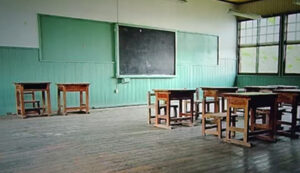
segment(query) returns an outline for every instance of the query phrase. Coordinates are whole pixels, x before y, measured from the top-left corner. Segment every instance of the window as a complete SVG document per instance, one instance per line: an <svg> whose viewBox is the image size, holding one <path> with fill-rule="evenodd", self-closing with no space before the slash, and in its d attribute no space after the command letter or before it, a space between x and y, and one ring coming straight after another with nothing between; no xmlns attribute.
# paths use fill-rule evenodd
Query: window
<svg viewBox="0 0 300 173"><path fill-rule="evenodd" d="M258 20L252 20L239 22L239 29L238 27L239 39L238 44L239 50L239 73L278 73L279 46L280 24L280 16L265 18Z"/></svg>
<svg viewBox="0 0 300 173"><path fill-rule="evenodd" d="M287 16L287 21L285 25L287 27L285 35L286 35L285 46L285 52L286 50L285 57L285 73L288 74L300 74L300 13L296 14L291 14Z"/></svg>

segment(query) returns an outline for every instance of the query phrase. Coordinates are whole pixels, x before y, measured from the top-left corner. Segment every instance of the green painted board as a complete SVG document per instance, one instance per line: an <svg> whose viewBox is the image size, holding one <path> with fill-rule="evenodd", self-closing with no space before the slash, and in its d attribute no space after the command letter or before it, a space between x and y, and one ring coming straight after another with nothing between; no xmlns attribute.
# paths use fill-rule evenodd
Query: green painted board
<svg viewBox="0 0 300 173"><path fill-rule="evenodd" d="M41 50L40 55L40 59L46 61L78 62L102 62L111 63L112 61L111 57L115 56L114 55L114 27L112 23L70 18L53 16L45 15L39 15L39 21L40 43Z"/></svg>
<svg viewBox="0 0 300 173"><path fill-rule="evenodd" d="M198 33L182 32L181 31L177 33L177 41L178 63L184 63L198 65L217 65L218 63L218 36L202 34Z"/></svg>

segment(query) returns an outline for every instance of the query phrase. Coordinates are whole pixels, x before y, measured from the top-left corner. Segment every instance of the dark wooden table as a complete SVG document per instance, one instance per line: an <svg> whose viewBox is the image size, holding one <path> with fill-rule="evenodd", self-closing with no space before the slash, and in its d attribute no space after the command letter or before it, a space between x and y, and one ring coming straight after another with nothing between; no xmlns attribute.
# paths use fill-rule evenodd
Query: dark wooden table
<svg viewBox="0 0 300 173"><path fill-rule="evenodd" d="M288 85L267 85L271 87L276 87L276 89L298 89L299 87L300 86Z"/></svg>
<svg viewBox="0 0 300 173"><path fill-rule="evenodd" d="M190 100L191 106L191 110L193 110L194 103L194 94L197 90L181 89L155 89L152 91L154 91L156 98L155 105L156 113L156 117L155 126L163 128L172 129L171 122L171 121L175 121L176 122L186 120L190 120L190 125L194 124L193 123L193 111L191 111L188 113L183 113L182 108L182 101L185 100ZM179 117L170 117L170 108L171 100L178 100L179 102ZM161 115L160 112L159 107L160 101L163 101L166 105L166 111L164 115ZM161 120L165 120L166 122L165 124L161 124Z"/></svg>
<svg viewBox="0 0 300 173"><path fill-rule="evenodd" d="M247 93L248 92L271 92L275 89L277 89L277 86L273 86L275 85L271 86L246 86L244 87Z"/></svg>
<svg viewBox="0 0 300 173"><path fill-rule="evenodd" d="M220 111L224 112L225 110L225 101L223 95L225 93L229 93L236 92L238 89L238 87L201 87L201 88L203 92L203 105L205 105L205 102L207 97L213 97L215 102L214 107L214 112L220 112L219 109L219 105L220 101L219 98L221 98L221 104L222 104L221 108L222 110Z"/></svg>
<svg viewBox="0 0 300 173"><path fill-rule="evenodd" d="M59 83L57 84L58 90L58 114L61 114L61 108L60 93L63 92L63 114L66 115L68 111L81 111L85 110L86 113L89 113L89 83ZM66 93L68 92L79 92L80 94L80 106L78 107L67 107ZM86 98L85 100L86 102L84 105L83 101L83 92L85 92Z"/></svg>
<svg viewBox="0 0 300 173"><path fill-rule="evenodd" d="M18 82L20 83L15 83L16 93L16 104L17 114L21 114L23 118L27 117L27 112L31 112L32 111L37 112L40 114L41 109L43 113L43 115L51 115L51 108L50 89L50 82ZM34 93L36 92L41 92L42 94L42 107L36 106L38 107L34 106L31 108L25 108L25 103L31 103L34 105L37 103L39 106L39 101L35 100ZM31 100L25 100L24 98L24 94L26 94L29 93L33 95ZM47 98L47 103L46 100L46 96Z"/></svg>
<svg viewBox="0 0 300 173"><path fill-rule="evenodd" d="M292 108L291 112L292 116L292 121L290 122L282 121L282 120L278 123L281 124L290 125L292 129L288 130L278 130L278 134L280 134L288 136L292 138L297 138L298 136L296 133L297 127L300 127L298 126L297 125L297 121L300 121L300 119L297 119L297 113L298 115L297 108L300 102L300 89L280 89L272 91L277 94L278 92L278 97L277 102L279 103L290 104Z"/></svg>
<svg viewBox="0 0 300 173"><path fill-rule="evenodd" d="M224 95L227 100L227 107L226 130L226 137L225 142L232 143L249 147L251 147L251 143L249 143L249 137L254 136L260 139L270 141L275 141L276 128L277 112L278 107L276 102L277 94L272 93L250 92L243 93L225 93ZM257 131L253 128L255 125L255 113L257 107L270 107L270 113L269 122L266 127L261 127L261 129ZM240 128L231 126L231 119L232 109L245 109L244 118L244 127ZM243 140L233 139L230 132L238 132L243 133ZM249 129L249 118L251 118L251 125L251 129ZM248 115L250 110L250 116Z"/></svg>

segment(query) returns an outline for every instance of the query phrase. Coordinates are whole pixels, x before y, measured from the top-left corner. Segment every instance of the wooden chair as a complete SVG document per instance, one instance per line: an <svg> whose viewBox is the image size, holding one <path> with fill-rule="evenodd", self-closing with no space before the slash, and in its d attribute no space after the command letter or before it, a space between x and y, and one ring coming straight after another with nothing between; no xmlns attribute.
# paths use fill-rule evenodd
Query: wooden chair
<svg viewBox="0 0 300 173"><path fill-rule="evenodd" d="M25 110L25 115L21 115L24 117L22 118L26 118L28 114L29 115L37 113L39 115L41 114L41 110L45 111L44 110L44 109L40 107L40 101L35 99L35 92L33 91L25 91L24 94L24 96L27 95L32 98L30 99L32 100L24 100L24 103L20 103L19 99L18 98L19 96L20 98L20 93L17 92L17 110L17 114L21 114L21 106L19 105L24 104ZM32 104L32 107L27 107L26 109L25 104Z"/></svg>
<svg viewBox="0 0 300 173"><path fill-rule="evenodd" d="M148 91L147 96L147 101L148 117L148 124L151 124L151 119L155 118L155 113L153 116L152 112L155 112L151 110L155 110L155 104L151 102L153 101L151 100L154 96L155 98L155 94L150 92L151 91ZM174 116L177 117L177 111L178 105L171 105L171 110L172 108L174 112ZM164 111L165 113L166 111L166 105L162 104L160 104L159 110L163 109Z"/></svg>
<svg viewBox="0 0 300 173"><path fill-rule="evenodd" d="M227 129L223 129L222 126L222 121L226 121L227 112L206 112L205 106L206 105L202 104L202 135L204 136L207 134L217 135L220 140L222 137L222 131L224 131ZM234 128L236 125L236 119L237 115L236 114L231 116L231 124ZM235 136L235 132L231 135ZM206 125L209 124L213 124L209 126ZM214 129L215 127L215 131L210 129ZM204 96L203 100L206 99Z"/></svg>
<svg viewBox="0 0 300 173"><path fill-rule="evenodd" d="M253 119L254 123L251 122L251 130L259 129L268 125L267 123L269 118L270 112L270 108L268 107L260 107L262 108L257 108L256 111L255 119ZM287 115L283 113L286 112L286 108L282 107L280 107L278 108L277 121L277 130L283 128L281 127L282 121L282 115ZM262 120L262 123L260 124L258 124L255 122L260 119ZM252 124L256 124L254 127Z"/></svg>
<svg viewBox="0 0 300 173"><path fill-rule="evenodd" d="M194 101L194 106L195 110L194 111L196 121L202 113L200 110L200 107L203 101L198 97L200 97L199 88L196 88L196 94L195 92L196 98ZM216 102L212 99L206 99L206 108L209 113L210 111L210 105L215 103ZM190 110L188 112L187 108L189 103L190 105L190 100L186 100L184 104L185 109L188 113Z"/></svg>

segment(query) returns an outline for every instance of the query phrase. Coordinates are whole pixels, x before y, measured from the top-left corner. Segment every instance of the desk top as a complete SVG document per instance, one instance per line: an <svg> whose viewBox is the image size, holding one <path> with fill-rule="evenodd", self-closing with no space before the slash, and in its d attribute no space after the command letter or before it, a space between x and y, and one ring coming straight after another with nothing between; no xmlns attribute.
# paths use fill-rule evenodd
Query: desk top
<svg viewBox="0 0 300 173"><path fill-rule="evenodd" d="M277 89L272 92L279 93L295 93L300 94L300 89Z"/></svg>
<svg viewBox="0 0 300 173"><path fill-rule="evenodd" d="M196 92L196 90L194 89L153 89L154 92Z"/></svg>
<svg viewBox="0 0 300 173"><path fill-rule="evenodd" d="M238 90L238 87L201 87L202 90Z"/></svg>
<svg viewBox="0 0 300 173"><path fill-rule="evenodd" d="M276 89L277 88L277 84L276 86L274 85L270 85L266 86L247 86L243 87L245 88L248 89L246 88L253 89Z"/></svg>
<svg viewBox="0 0 300 173"><path fill-rule="evenodd" d="M300 88L298 86L286 85L267 85L271 87L276 87L276 89L295 89Z"/></svg>
<svg viewBox="0 0 300 173"><path fill-rule="evenodd" d="M246 92L242 93L224 93L223 95L226 97L232 97L230 96L238 97L242 97L249 98L253 97L268 96L275 96L279 95L275 93L271 93L255 92Z"/></svg>
<svg viewBox="0 0 300 173"><path fill-rule="evenodd" d="M90 83L58 83L55 85L90 85Z"/></svg>
<svg viewBox="0 0 300 173"><path fill-rule="evenodd" d="M16 82L13 84L18 85L41 85L39 84L43 85L52 83L50 82Z"/></svg>

